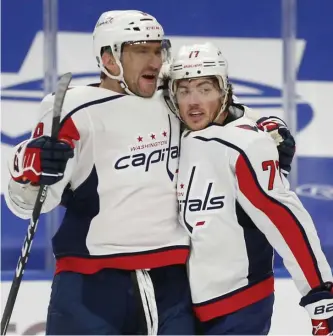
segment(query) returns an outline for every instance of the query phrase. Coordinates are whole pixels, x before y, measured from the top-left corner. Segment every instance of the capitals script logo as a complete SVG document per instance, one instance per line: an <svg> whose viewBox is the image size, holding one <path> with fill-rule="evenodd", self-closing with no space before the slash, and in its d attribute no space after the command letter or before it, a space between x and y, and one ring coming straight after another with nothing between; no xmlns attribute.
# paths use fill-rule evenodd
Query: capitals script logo
<svg viewBox="0 0 333 336"><path fill-rule="evenodd" d="M170 116L168 116L169 126L169 131L163 131L162 136L168 140L160 141L155 141L151 143L131 147L131 151L142 150L131 155L128 154L117 159L113 167L117 170L122 170L130 168L142 168L146 173L150 170L152 165L162 162L165 162L166 171L171 181L173 181L174 177L174 173L170 167L170 160L178 159L179 155L179 144L172 146L172 129ZM160 148L155 150L151 152L147 152L146 148L161 146L166 145L164 144L168 144L166 148ZM153 133L149 135L152 140L156 140L156 134ZM139 136L137 139L139 142L143 142L143 137ZM179 135L175 138L179 139Z"/></svg>
<svg viewBox="0 0 333 336"><path fill-rule="evenodd" d="M224 203L225 195L215 195L213 189L214 183L212 182L208 183L207 189L204 190L202 197L198 198L191 198L190 193L193 182L196 169L196 166L193 166L191 172L187 187L184 183L179 183L178 189L177 191L179 208L179 212L184 224L190 233L194 232L193 231L193 225L190 224L186 218L187 212L193 213L197 212L201 215L207 211L218 210L224 208ZM203 220L195 222L194 227L202 227L207 223Z"/></svg>

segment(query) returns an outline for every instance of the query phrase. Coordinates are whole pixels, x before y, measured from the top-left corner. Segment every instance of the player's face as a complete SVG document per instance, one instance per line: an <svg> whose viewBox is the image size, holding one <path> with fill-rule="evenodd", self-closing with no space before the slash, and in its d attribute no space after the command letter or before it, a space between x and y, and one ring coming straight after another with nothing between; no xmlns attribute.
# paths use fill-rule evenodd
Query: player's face
<svg viewBox="0 0 333 336"><path fill-rule="evenodd" d="M180 80L177 86L176 97L181 118L190 130L199 130L203 129L213 122L221 106L221 92L219 88L212 78L205 77L191 80Z"/></svg>
<svg viewBox="0 0 333 336"><path fill-rule="evenodd" d="M121 59L124 70L124 78L131 91L137 95L148 98L153 96L157 87L158 76L162 65L162 48L160 42L149 42L147 43L125 45L123 50Z"/></svg>

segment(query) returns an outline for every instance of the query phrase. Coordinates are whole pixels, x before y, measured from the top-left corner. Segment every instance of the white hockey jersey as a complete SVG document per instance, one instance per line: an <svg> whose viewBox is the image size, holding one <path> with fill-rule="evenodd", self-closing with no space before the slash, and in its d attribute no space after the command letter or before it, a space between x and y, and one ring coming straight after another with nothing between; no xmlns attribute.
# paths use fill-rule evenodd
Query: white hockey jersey
<svg viewBox="0 0 333 336"><path fill-rule="evenodd" d="M295 194L286 188L280 175L277 149L273 140L255 127L253 121L243 117L222 126L214 124L201 131L185 133L182 138L180 162L177 189L181 223L191 236L191 249L188 266L191 289L195 312L201 321L205 321L228 314L269 296L274 291L273 268L273 246L282 257L300 292L304 295L324 281L332 281L331 269L321 249L320 243L312 220Z"/></svg>
<svg viewBox="0 0 333 336"><path fill-rule="evenodd" d="M103 268L136 269L147 269L176 264L185 264L189 253L189 239L187 233L179 223L177 215L176 180L179 156L180 127L178 119L170 113L160 96L150 99L118 94L109 90L92 86L74 87L68 91L64 102L61 125L61 137L70 137L75 143L75 157L68 162L64 177L61 181L50 187L42 212L50 211L62 202L67 208L62 224L53 238L53 248L57 261L57 271L75 271L81 273L93 273ZM29 219L38 187L20 184L11 179L6 197L8 205L17 216ZM53 95L47 95L41 104L41 120L34 132L35 136L50 134L52 117Z"/></svg>

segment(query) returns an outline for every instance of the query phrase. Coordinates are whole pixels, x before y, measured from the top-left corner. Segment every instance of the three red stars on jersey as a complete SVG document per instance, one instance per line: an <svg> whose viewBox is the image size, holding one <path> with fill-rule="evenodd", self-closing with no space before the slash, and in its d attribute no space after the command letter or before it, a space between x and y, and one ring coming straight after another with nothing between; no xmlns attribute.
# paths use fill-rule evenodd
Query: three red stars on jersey
<svg viewBox="0 0 333 336"><path fill-rule="evenodd" d="M148 136L153 140L156 140L156 134L152 133ZM142 136L138 136L137 138L138 142L143 142L143 138ZM168 133L165 131L164 131L161 133L163 137L167 137Z"/></svg>

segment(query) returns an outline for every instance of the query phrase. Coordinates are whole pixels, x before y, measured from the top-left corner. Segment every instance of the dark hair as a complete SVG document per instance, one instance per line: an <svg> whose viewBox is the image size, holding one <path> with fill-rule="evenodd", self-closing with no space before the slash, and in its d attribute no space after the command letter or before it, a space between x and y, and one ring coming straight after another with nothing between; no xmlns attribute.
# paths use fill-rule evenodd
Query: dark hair
<svg viewBox="0 0 333 336"><path fill-rule="evenodd" d="M233 88L232 84L229 83L228 86L228 95L227 102L225 110L228 110L231 105L233 105L234 101L233 103L233 97L234 91L233 93Z"/></svg>
<svg viewBox="0 0 333 336"><path fill-rule="evenodd" d="M227 86L228 94L225 110L229 110L228 109L233 103L233 88L232 84L228 82ZM212 80L213 80L213 84L216 89L221 90L220 88L218 79L215 77L213 77Z"/></svg>

